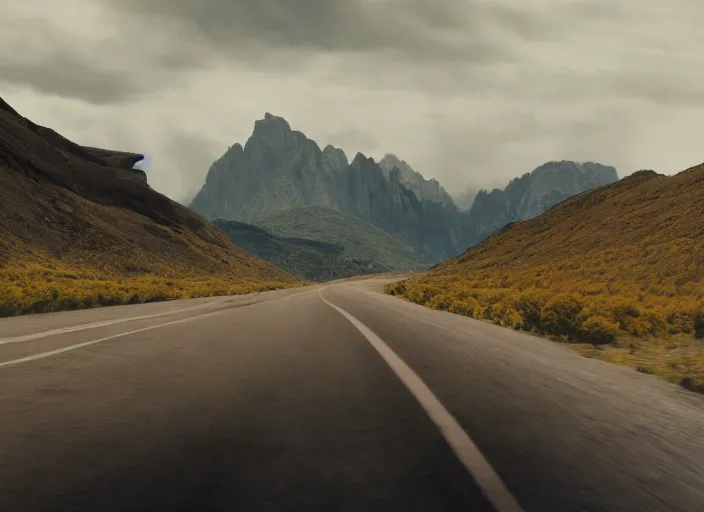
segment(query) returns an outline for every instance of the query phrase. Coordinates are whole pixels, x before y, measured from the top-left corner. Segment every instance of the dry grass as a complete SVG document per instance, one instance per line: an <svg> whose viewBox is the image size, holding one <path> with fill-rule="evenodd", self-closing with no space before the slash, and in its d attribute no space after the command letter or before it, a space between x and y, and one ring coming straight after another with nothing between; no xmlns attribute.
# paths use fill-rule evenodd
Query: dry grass
<svg viewBox="0 0 704 512"><path fill-rule="evenodd" d="M704 392L702 384L704 373L704 362L702 342L688 335L675 335L677 336L640 338L627 336L622 336L614 344L595 346L590 344L580 343L570 344L569 346L584 356L630 367L640 372L655 375L676 384L683 384L690 389Z"/></svg>
<svg viewBox="0 0 704 512"><path fill-rule="evenodd" d="M238 247L217 227L200 216L151 189L130 167L118 167L125 154L82 148L46 128L40 127L23 118L0 99L0 316L202 296L239 294L304 284L291 275L251 256Z"/></svg>
<svg viewBox="0 0 704 512"><path fill-rule="evenodd" d="M80 219L58 220L61 224L74 226L70 234L58 229L39 238L35 229L34 238L27 241L0 229L0 316L7 316L207 296L244 294L306 284L282 271L243 252L215 227L204 221L204 232L198 235L177 225L172 227L152 224L130 211L95 204L64 191L62 201L71 202L73 212L81 212ZM47 214L57 218L55 212L48 210Z"/></svg>
<svg viewBox="0 0 704 512"><path fill-rule="evenodd" d="M640 173L615 184L582 194L557 206L536 219L511 225L502 233L453 260L443 263L423 277L392 284L386 290L423 305L474 317L511 328L525 330L565 340L585 355L628 366L680 383L692 389L704 390L704 244L704 167L698 167L671 177Z"/></svg>
<svg viewBox="0 0 704 512"><path fill-rule="evenodd" d="M178 299L222 295L236 295L277 289L304 284L279 281L268 281L260 279L236 278L228 279L224 276L212 277L194 275L183 277L148 274L128 276L106 274L88 268L80 270L60 264L49 266L33 263L3 267L0 279L0 316L10 316L126 304L133 304Z"/></svg>

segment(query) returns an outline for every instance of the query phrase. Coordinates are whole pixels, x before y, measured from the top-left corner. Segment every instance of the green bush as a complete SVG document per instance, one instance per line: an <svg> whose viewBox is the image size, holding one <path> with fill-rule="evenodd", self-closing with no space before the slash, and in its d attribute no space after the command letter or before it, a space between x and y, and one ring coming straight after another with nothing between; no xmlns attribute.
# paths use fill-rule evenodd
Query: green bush
<svg viewBox="0 0 704 512"><path fill-rule="evenodd" d="M558 294L550 299L542 309L540 319L541 329L547 333L559 336L566 336L571 340L575 339L579 332L581 325L579 316L584 306L579 297L574 294Z"/></svg>
<svg viewBox="0 0 704 512"><path fill-rule="evenodd" d="M426 285L426 286L415 287L407 292L406 297L412 302L419 304L424 305L437 294L437 291L430 287Z"/></svg>
<svg viewBox="0 0 704 512"><path fill-rule="evenodd" d="M618 323L610 321L608 318L601 316L591 316L582 323L580 331L580 337L582 340L590 342L594 344L602 344L611 343L615 340L619 327Z"/></svg>
<svg viewBox="0 0 704 512"><path fill-rule="evenodd" d="M510 301L495 304L493 308L492 322L498 325L515 329L520 329L523 325L523 318Z"/></svg>
<svg viewBox="0 0 704 512"><path fill-rule="evenodd" d="M704 307L695 313L694 324L694 331L696 339L704 339Z"/></svg>
<svg viewBox="0 0 704 512"><path fill-rule="evenodd" d="M514 302L514 306L517 312L521 315L523 322L523 327L528 330L538 330L540 327L540 321L542 308L545 304L545 299L539 295L526 292L518 296Z"/></svg>
<svg viewBox="0 0 704 512"><path fill-rule="evenodd" d="M402 280L394 283L390 283L386 285L385 290L386 293L392 295L404 295L406 292L406 281Z"/></svg>
<svg viewBox="0 0 704 512"><path fill-rule="evenodd" d="M636 336L642 335L652 330L652 325L646 320L640 318L641 313L637 305L629 301L621 300L611 306L613 320L618 323L620 329L630 333Z"/></svg>
<svg viewBox="0 0 704 512"><path fill-rule="evenodd" d="M425 305L430 308L438 310L447 311L452 304L453 299L450 295L444 294L435 295L428 300Z"/></svg>
<svg viewBox="0 0 704 512"><path fill-rule="evenodd" d="M451 305L448 310L449 312L466 316L471 317L475 317L479 307L479 304L477 300L470 297L463 300L455 300Z"/></svg>

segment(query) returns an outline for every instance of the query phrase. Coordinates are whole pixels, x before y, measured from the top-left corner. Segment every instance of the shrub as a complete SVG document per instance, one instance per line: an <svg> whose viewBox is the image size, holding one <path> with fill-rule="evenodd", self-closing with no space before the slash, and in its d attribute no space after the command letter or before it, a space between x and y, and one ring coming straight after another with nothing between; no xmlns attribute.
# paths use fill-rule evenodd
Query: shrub
<svg viewBox="0 0 704 512"><path fill-rule="evenodd" d="M704 339L704 306L695 313L694 324L694 331L696 339Z"/></svg>
<svg viewBox="0 0 704 512"><path fill-rule="evenodd" d="M656 332L656 329L652 322L646 317L638 317L636 318L627 318L621 323L617 324L623 330L634 336L641 337Z"/></svg>
<svg viewBox="0 0 704 512"><path fill-rule="evenodd" d="M452 297L446 294L439 295L434 295L425 305L433 309L447 311L450 307L452 303Z"/></svg>
<svg viewBox="0 0 704 512"><path fill-rule="evenodd" d="M601 316L591 316L582 323L580 330L580 337L582 340L590 342L594 344L602 344L611 343L615 340L619 327L618 323L610 321L608 318Z"/></svg>
<svg viewBox="0 0 704 512"><path fill-rule="evenodd" d="M540 318L541 328L547 333L560 336L565 335L570 339L574 339L579 332L581 321L580 323L579 315L583 308L583 304L578 296L574 294L558 294L550 299L542 309Z"/></svg>
<svg viewBox="0 0 704 512"><path fill-rule="evenodd" d="M619 325L621 329L631 332L639 329L636 327L631 327L639 325L637 322L633 322L633 318L640 318L640 311L638 307L631 302L621 300L612 305L611 306L613 318Z"/></svg>
<svg viewBox="0 0 704 512"><path fill-rule="evenodd" d="M669 330L672 334L680 333L678 332L691 333L695 323L695 311L690 309L688 310L671 311L667 317L667 323L670 325Z"/></svg>
<svg viewBox="0 0 704 512"><path fill-rule="evenodd" d="M521 315L524 328L529 330L533 329L538 330L540 327L540 320L542 308L545 304L545 299L537 294L525 292L525 293L520 294L514 302L514 306L517 312Z"/></svg>
<svg viewBox="0 0 704 512"><path fill-rule="evenodd" d="M479 308L479 303L474 299L470 297L463 300L455 300L451 305L448 310L449 312L462 315L471 317L475 317L476 314Z"/></svg>
<svg viewBox="0 0 704 512"><path fill-rule="evenodd" d="M406 298L411 301L422 305L426 304L433 296L437 294L437 291L426 285L416 286L409 288L406 294Z"/></svg>
<svg viewBox="0 0 704 512"><path fill-rule="evenodd" d="M401 281L387 284L385 288L385 293L392 295L401 295L405 294L406 290L406 280Z"/></svg>
<svg viewBox="0 0 704 512"><path fill-rule="evenodd" d="M521 315L510 302L500 302L493 307L492 320L495 324L505 327L510 327L516 329L520 329L523 324L523 319Z"/></svg>

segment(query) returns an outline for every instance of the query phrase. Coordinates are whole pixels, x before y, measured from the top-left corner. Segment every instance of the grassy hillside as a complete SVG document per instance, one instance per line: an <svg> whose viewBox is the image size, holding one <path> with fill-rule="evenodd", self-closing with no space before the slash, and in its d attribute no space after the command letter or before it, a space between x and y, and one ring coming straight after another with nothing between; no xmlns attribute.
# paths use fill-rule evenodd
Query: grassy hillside
<svg viewBox="0 0 704 512"><path fill-rule="evenodd" d="M319 206L310 206L276 211L263 218L258 224L275 235L282 237L311 239L343 247L342 255L351 260L361 262L370 262L382 272L393 271L421 270L429 267L431 263L426 256L414 251L408 246L380 229L363 220L343 214L335 209Z"/></svg>
<svg viewBox="0 0 704 512"><path fill-rule="evenodd" d="M507 226L502 232L457 258L443 263L423 277L391 285L387 290L424 305L494 322L500 325L549 335L569 342L585 355L632 366L642 372L656 374L692 389L704 390L704 199L704 168L704 164L673 176L662 176L650 171L641 171L616 183L586 192L561 203L537 218Z"/></svg>
<svg viewBox="0 0 704 512"><path fill-rule="evenodd" d="M352 259L343 254L344 246L303 238L292 238L278 237L259 227L244 223L217 219L213 222L221 229L239 246L253 255L303 279L321 281L350 277L356 275L385 272L391 270L376 262Z"/></svg>
<svg viewBox="0 0 704 512"><path fill-rule="evenodd" d="M0 316L208 295L244 293L295 285L299 282L292 276L247 254L210 222L151 189L141 173L130 168L142 156L81 147L65 139L52 130L34 124L21 116L0 98Z"/></svg>

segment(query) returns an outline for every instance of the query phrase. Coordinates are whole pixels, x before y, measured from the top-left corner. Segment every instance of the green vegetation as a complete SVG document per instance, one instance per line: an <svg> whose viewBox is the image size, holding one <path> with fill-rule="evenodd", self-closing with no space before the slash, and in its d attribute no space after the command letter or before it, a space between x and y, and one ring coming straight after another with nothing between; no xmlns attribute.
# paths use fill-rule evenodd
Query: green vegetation
<svg viewBox="0 0 704 512"><path fill-rule="evenodd" d="M584 355L624 365L680 383L689 388L704 391L704 281L704 165L670 177L642 171L611 185L584 193L560 204L537 218L509 226L504 231L455 259L439 265L424 276L391 284L386 291L427 306L473 317L507 327L533 332L564 341Z"/></svg>
<svg viewBox="0 0 704 512"><path fill-rule="evenodd" d="M362 266L369 265L369 271L360 273L421 270L429 267L431 263L425 255L416 252L407 245L369 223L358 218L346 215L334 209L320 206L311 206L276 211L265 217L257 224L279 237L308 239L338 246L343 248L341 255L351 262L359 262Z"/></svg>
<svg viewBox="0 0 704 512"><path fill-rule="evenodd" d="M338 245L302 238L290 238L278 237L259 227L235 221L218 220L213 221L238 245L253 255L278 267L302 279L317 281L325 281L365 274L387 272L392 270L376 262L353 259L343 254L345 248Z"/></svg>

